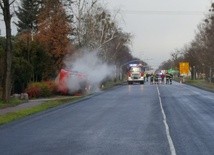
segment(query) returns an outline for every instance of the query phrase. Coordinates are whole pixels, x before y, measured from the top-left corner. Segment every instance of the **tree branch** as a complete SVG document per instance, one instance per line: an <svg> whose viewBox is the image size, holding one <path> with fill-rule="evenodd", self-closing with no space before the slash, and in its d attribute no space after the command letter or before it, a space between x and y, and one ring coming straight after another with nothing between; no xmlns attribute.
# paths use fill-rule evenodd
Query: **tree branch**
<svg viewBox="0 0 214 155"><path fill-rule="evenodd" d="M12 0L11 3L8 4L11 5L17 0Z"/></svg>
<svg viewBox="0 0 214 155"><path fill-rule="evenodd" d="M105 44L109 43L109 42L117 37L116 35L115 37L115 33L114 33L111 38L110 38L104 42L103 41L102 46L101 44L99 48L98 46L98 49L102 48Z"/></svg>
<svg viewBox="0 0 214 155"><path fill-rule="evenodd" d="M0 6L2 10L4 10L4 6L2 0L0 2Z"/></svg>

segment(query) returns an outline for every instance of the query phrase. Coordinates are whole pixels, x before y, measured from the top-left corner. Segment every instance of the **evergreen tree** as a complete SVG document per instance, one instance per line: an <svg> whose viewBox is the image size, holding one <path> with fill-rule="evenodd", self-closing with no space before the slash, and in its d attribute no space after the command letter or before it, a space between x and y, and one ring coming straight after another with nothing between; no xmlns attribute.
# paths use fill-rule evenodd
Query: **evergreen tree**
<svg viewBox="0 0 214 155"><path fill-rule="evenodd" d="M12 78L13 82L13 90L11 90L15 93L19 93L23 92L28 83L32 81L41 81L41 77L44 71L43 69L46 64L45 63L46 54L38 42L34 39L36 35L37 31L37 24L38 16L41 6L41 0L21 0L21 2L16 13L16 14L18 18L18 22L16 23L18 32L14 46L15 47L14 52L13 65L14 63L13 70L13 74ZM21 74L22 72L21 76L16 76Z"/></svg>
<svg viewBox="0 0 214 155"><path fill-rule="evenodd" d="M39 11L39 7L40 3L39 0L21 0L21 4L18 8L18 12L17 10L16 14L19 20L18 21L16 24L18 28L18 32L30 31L30 32L34 31L34 33L37 29L37 18Z"/></svg>

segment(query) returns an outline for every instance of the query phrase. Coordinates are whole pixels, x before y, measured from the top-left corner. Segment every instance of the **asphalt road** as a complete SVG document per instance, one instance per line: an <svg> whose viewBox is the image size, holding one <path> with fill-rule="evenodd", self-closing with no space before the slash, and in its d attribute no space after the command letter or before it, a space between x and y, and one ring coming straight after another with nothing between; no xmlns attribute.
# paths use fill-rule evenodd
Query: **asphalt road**
<svg viewBox="0 0 214 155"><path fill-rule="evenodd" d="M97 155L145 155L176 155L191 155L204 154L209 155L214 154L214 94L192 87L177 83L170 85L151 85L147 83L143 85L136 84L132 85L124 85L108 91L97 94L77 103L64 106L20 120L4 126L0 127L0 155L27 154L40 154Z"/></svg>
<svg viewBox="0 0 214 155"><path fill-rule="evenodd" d="M166 114L167 118L167 122L170 128L170 132L174 145L177 155L214 155L214 93L212 93L205 91L189 86L176 83L176 84L168 87L166 86L160 86L159 88L161 93L161 97L163 105L163 108Z"/></svg>

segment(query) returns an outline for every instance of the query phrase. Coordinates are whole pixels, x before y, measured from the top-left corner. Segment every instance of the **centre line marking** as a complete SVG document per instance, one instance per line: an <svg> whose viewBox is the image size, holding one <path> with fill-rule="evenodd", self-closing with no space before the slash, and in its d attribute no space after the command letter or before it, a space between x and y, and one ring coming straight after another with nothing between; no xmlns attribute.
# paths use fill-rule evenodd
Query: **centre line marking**
<svg viewBox="0 0 214 155"><path fill-rule="evenodd" d="M163 117L163 121L165 126L167 138L169 144L171 155L176 155L176 151L172 140L171 135L170 137L169 127L166 120L166 116L164 111L161 98L160 93L158 86L157 85L157 89L159 100L160 105Z"/></svg>

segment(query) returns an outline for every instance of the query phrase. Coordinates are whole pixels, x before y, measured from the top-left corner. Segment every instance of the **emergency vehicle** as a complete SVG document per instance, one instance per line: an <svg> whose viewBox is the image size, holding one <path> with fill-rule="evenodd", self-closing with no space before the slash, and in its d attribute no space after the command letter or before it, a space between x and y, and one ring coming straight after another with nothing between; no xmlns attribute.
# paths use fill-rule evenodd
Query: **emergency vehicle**
<svg viewBox="0 0 214 155"><path fill-rule="evenodd" d="M145 77L144 76L144 69L142 65L138 65L138 64L136 65L130 65L130 68L128 72L128 76L127 80L128 84L138 83L143 84L144 84Z"/></svg>

